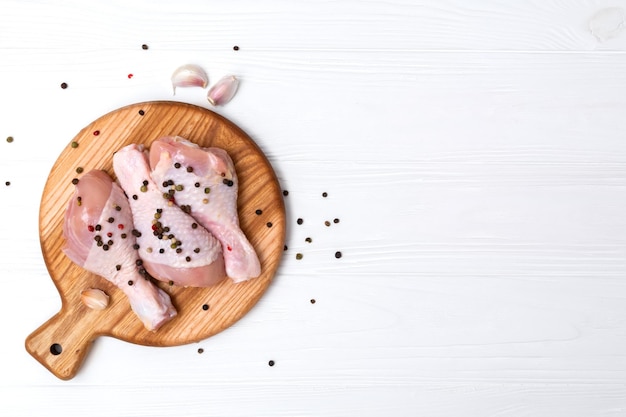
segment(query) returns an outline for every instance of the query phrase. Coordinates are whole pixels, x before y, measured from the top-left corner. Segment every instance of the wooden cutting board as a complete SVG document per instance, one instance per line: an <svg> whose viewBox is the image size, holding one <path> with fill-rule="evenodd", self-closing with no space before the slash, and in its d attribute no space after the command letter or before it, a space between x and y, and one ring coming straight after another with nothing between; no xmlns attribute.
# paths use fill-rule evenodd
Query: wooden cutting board
<svg viewBox="0 0 626 417"><path fill-rule="evenodd" d="M203 340L229 327L247 313L261 297L271 282L283 253L285 234L285 210L282 193L273 169L262 152L249 136L230 121L207 109L183 103L163 101L134 104L106 114L84 128L64 149L51 170L42 195L39 219L41 247L46 265L62 299L61 311L26 338L26 350L58 378L69 379L76 375L92 343L97 337L105 335L136 344L151 346L174 346ZM170 295L179 315L155 332L147 331L132 311L124 294L106 280L75 265L61 252L64 242L62 229L65 207L74 190L72 179L81 177L76 168L82 168L84 173L92 169L103 169L115 178L112 166L112 153L131 142L148 145L155 139L173 135L182 136L202 146L213 146L225 149L234 161L239 180L238 207L241 227L258 253L262 267L262 276L236 285L229 279L212 288L193 288L171 287L165 283L157 284ZM81 291L88 288L101 288L111 297L108 309L97 311L85 307L80 300Z"/></svg>

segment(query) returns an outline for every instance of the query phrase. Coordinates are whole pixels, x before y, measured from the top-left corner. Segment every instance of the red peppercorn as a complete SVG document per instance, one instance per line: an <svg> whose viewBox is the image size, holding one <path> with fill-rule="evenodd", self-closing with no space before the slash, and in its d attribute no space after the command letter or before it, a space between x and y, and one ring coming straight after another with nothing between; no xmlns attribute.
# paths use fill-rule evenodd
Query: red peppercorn
<svg viewBox="0 0 626 417"><path fill-rule="evenodd" d="M95 230L94 227L95 226L89 225L88 224L88 228L87 226L89 232L93 232Z"/></svg>
<svg viewBox="0 0 626 417"><path fill-rule="evenodd" d="M122 224L118 224L118 229L122 230L124 229L124 225Z"/></svg>

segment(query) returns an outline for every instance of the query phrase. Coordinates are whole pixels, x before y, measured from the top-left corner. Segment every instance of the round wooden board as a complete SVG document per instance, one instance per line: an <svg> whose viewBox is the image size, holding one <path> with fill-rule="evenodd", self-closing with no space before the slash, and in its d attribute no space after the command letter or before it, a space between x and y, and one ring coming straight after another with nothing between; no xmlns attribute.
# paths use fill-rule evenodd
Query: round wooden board
<svg viewBox="0 0 626 417"><path fill-rule="evenodd" d="M200 341L226 329L246 314L260 298L272 280L283 252L285 235L285 209L281 189L271 165L252 139L231 122L209 110L188 104L164 101L139 103L116 110L103 116L87 126L67 145L52 168L42 196L39 223L41 246L45 263L62 299L61 311L29 336L26 341L26 350L59 378L68 379L75 376L92 341L99 336L106 335L137 344L153 346L171 346ZM193 288L171 287L164 283L157 284L170 294L179 315L155 332L147 331L132 311L126 297L108 281L73 264L62 252L63 245L62 226L66 204L73 192L72 178L80 178L75 169L81 166L85 173L92 169L103 169L115 178L112 166L112 155L118 149L130 143L146 144L147 148L154 139L170 135L182 136L202 146L213 146L225 149L234 161L239 180L238 207L241 227L258 253L262 267L261 277L235 285L229 278L212 288ZM80 302L80 292L87 288L100 288L110 295L110 306L102 311L90 310ZM263 210L261 215L255 214L258 209Z"/></svg>

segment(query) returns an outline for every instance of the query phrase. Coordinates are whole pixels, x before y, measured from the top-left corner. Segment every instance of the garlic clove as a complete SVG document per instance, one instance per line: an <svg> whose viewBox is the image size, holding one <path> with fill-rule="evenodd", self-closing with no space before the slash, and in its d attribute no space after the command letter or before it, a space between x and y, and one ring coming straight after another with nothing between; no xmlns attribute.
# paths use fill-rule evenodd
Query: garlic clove
<svg viewBox="0 0 626 417"><path fill-rule="evenodd" d="M188 64L180 67L175 70L171 77L174 95L177 87L200 87L205 88L208 84L208 76L204 70L200 66L193 64Z"/></svg>
<svg viewBox="0 0 626 417"><path fill-rule="evenodd" d="M221 79L214 85L209 89L207 96L208 101L214 106L220 106L225 104L229 102L234 96L238 88L239 82L238 78L232 75L226 76Z"/></svg>
<svg viewBox="0 0 626 417"><path fill-rule="evenodd" d="M81 300L84 305L92 309L97 310L103 310L108 307L109 301L109 296L103 291L99 289L89 288L81 292Z"/></svg>

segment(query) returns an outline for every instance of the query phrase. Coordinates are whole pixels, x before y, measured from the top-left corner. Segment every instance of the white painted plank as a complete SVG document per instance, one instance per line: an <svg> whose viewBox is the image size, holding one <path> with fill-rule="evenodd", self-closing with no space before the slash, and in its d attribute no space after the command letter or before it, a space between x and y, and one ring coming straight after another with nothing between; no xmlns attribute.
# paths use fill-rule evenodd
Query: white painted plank
<svg viewBox="0 0 626 417"><path fill-rule="evenodd" d="M109 49L113 44L124 49L132 49L146 42L156 48L180 51L229 49L237 43L245 50L255 51L264 50L401 50L409 52L427 50L502 50L567 51L626 50L626 37L622 26L626 5L623 0L606 1L536 1L510 2L498 0L486 0L468 3L461 0L433 1L308 1L290 2L285 0L268 2L236 1L225 5L218 2L190 1L149 3L145 2L102 1L87 3L76 1L52 2L21 2L4 0L3 31L8 34L0 40L0 47L38 49L44 46L68 51ZM47 37L42 43L41 33Z"/></svg>

